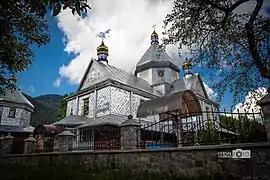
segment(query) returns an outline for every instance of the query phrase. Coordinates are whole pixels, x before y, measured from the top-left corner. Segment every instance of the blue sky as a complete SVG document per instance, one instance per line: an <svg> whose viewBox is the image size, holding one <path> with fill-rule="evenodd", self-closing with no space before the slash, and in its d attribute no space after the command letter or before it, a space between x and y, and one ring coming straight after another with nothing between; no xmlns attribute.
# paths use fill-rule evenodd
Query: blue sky
<svg viewBox="0 0 270 180"><path fill-rule="evenodd" d="M68 52L63 51L64 47L63 38L64 34L57 26L56 19L48 15L48 22L50 29L51 42L47 45L40 48L33 48L35 55L34 64L30 65L28 70L25 71L18 74L18 84L20 89L24 92L32 96L37 96L45 94L61 94L70 93L76 90L76 85L71 85L65 81L61 85L61 86L57 88L53 86L53 81L58 77L59 67L63 64L68 64L73 57L72 54L66 53Z"/></svg>
<svg viewBox="0 0 270 180"><path fill-rule="evenodd" d="M40 48L32 48L36 56L33 64L25 71L17 74L19 88L24 92L32 96L37 96L45 94L61 94L70 93L76 91L80 78L84 72L87 65L92 57L96 57L96 47L100 44L100 40L95 36L99 32L108 29L112 29L110 36L105 42L110 49L109 55L110 64L128 71L134 71L134 68L139 59L148 48L153 24L157 25L156 31L161 35L163 21L165 16L171 9L171 5L166 1L161 1L150 6L147 0L137 0L135 4L128 1L116 0L112 3L102 3L102 0L92 0L91 7L93 8L86 18L80 18L76 16L72 16L70 11L65 11L55 18L47 16L51 38L51 43ZM229 108L232 102L232 98L231 94L227 92L221 105L224 107ZM166 49L169 54L177 53L177 48L170 47ZM210 85L206 71L202 75L205 82ZM54 83L57 79L60 80L59 86L55 87ZM202 72L202 69L195 68L194 72ZM177 62L180 66L183 60L178 58ZM133 23L127 23L132 20ZM181 71L180 76L183 75ZM126 8L122 8L124 5Z"/></svg>
<svg viewBox="0 0 270 180"><path fill-rule="evenodd" d="M38 48L36 47L32 49L35 53L35 59L33 64L29 66L29 69L25 71L20 73L17 75L19 88L24 92L34 97L37 96L47 94L61 94L70 93L76 91L78 84L71 84L67 81L62 81L61 86L57 87L54 86L53 83L58 76L59 72L59 68L64 64L68 64L76 56L72 53L64 52L65 46L64 40L65 34L59 28L57 25L57 19L50 16L49 15L47 19L49 24L50 30L49 28L51 38L51 42L45 46ZM201 72L202 70L198 68L194 68L194 72ZM180 71L179 76L182 77L184 72ZM205 79L207 79L207 73L203 73ZM228 92L225 96L230 97L231 98Z"/></svg>

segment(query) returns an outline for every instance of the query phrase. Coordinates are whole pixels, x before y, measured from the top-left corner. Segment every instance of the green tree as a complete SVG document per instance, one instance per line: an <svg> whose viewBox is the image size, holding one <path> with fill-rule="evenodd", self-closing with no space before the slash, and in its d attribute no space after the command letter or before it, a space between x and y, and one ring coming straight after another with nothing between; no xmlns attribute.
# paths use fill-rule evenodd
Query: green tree
<svg viewBox="0 0 270 180"><path fill-rule="evenodd" d="M267 141L266 131L265 130L265 126L263 122L259 122L253 117L248 117L248 115L237 115L238 117L227 116L221 115L220 117L219 115L220 121L220 123L221 127L225 129L235 133L238 134L236 138L237 141L246 142L256 141L257 142L262 142ZM230 138L232 137L228 134L226 135L225 135L224 139Z"/></svg>
<svg viewBox="0 0 270 180"><path fill-rule="evenodd" d="M17 86L13 83L16 79L13 78L9 79L9 77L17 73L25 70L33 62L34 54L31 48L34 45L39 47L50 42L50 37L48 33L48 25L45 19L46 14L51 11L53 12L53 16L57 16L62 10L71 9L72 13L80 15L85 12L90 8L86 0L13 0L4 1L6 0L0 2L0 35L1 39L0 44L0 94L5 87L14 88Z"/></svg>
<svg viewBox="0 0 270 180"><path fill-rule="evenodd" d="M219 134L215 128L213 121L213 120L208 119L210 120L206 120L203 126L200 130L196 131L194 128L193 132L188 132L183 134L183 144L188 145L193 145L197 143L201 144L199 145L208 144L218 144L220 143L219 138Z"/></svg>
<svg viewBox="0 0 270 180"><path fill-rule="evenodd" d="M60 102L61 105L59 110L57 111L56 120L60 120L64 118L65 116L66 118L67 105L67 101L65 99L68 95L69 94L65 94Z"/></svg>
<svg viewBox="0 0 270 180"><path fill-rule="evenodd" d="M239 12L237 8L251 2L250 0L175 0L173 9L171 13L167 15L164 21L165 35L164 44L178 44L180 49L184 46L189 47L193 63L212 70L213 71L207 71L210 75L210 79L215 82L213 88L220 94L219 101L225 91L229 89L233 93L235 102L243 100L243 94L251 90L256 89L261 86L269 86L270 74L270 18L262 14L263 11L262 6L266 0L256 0L254 8L251 12ZM216 78L216 73L219 73L220 78Z"/></svg>

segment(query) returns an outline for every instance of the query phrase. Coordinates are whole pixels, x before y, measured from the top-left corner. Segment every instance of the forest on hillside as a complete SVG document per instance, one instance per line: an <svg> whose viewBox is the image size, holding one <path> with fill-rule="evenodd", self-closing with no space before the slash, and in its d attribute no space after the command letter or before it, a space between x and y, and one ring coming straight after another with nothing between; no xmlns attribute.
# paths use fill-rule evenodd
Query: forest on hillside
<svg viewBox="0 0 270 180"><path fill-rule="evenodd" d="M44 95L36 97L32 97L26 94L23 95L33 104L35 108L34 111L30 124L35 127L38 125L43 124L50 124L60 119L63 116L59 117L58 112L61 106L61 100L62 100L64 96L55 94L52 94Z"/></svg>

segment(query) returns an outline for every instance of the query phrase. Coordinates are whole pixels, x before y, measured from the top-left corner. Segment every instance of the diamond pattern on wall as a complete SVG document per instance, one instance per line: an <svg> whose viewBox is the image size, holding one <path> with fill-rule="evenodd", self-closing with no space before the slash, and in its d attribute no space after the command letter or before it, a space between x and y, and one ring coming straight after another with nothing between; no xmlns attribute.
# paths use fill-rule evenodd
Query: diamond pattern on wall
<svg viewBox="0 0 270 180"><path fill-rule="evenodd" d="M95 94L93 93L92 92L89 96L89 113L87 117L92 118L94 118L94 114L95 104Z"/></svg>
<svg viewBox="0 0 270 180"><path fill-rule="evenodd" d="M113 87L111 87L111 113L114 114L127 115L127 116L131 114L130 109L130 103L131 105L130 98L130 92L119 88Z"/></svg>
<svg viewBox="0 0 270 180"><path fill-rule="evenodd" d="M76 98L67 102L67 109L66 116L69 116L71 113L71 108L74 116L75 115L77 111Z"/></svg>
<svg viewBox="0 0 270 180"><path fill-rule="evenodd" d="M108 115L110 111L110 87L107 87L103 88L97 91L97 101L96 116L99 117L104 115Z"/></svg>
<svg viewBox="0 0 270 180"><path fill-rule="evenodd" d="M71 106L72 101L68 101L67 104L66 116L68 116L70 114Z"/></svg>
<svg viewBox="0 0 270 180"><path fill-rule="evenodd" d="M141 96L137 95L138 94L133 94L132 101L132 113L133 117L136 117L138 108L140 103Z"/></svg>
<svg viewBox="0 0 270 180"><path fill-rule="evenodd" d="M138 108L140 103L141 98L143 100L149 100L149 99L136 94L133 94L132 99L132 113L133 117L136 117Z"/></svg>

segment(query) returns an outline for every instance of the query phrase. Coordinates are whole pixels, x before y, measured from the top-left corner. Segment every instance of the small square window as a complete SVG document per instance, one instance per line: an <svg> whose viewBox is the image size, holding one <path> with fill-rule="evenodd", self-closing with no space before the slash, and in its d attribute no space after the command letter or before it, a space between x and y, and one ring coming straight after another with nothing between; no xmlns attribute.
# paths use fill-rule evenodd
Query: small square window
<svg viewBox="0 0 270 180"><path fill-rule="evenodd" d="M83 115L87 116L89 113L89 99L87 98L88 99L84 99L83 102Z"/></svg>
<svg viewBox="0 0 270 180"><path fill-rule="evenodd" d="M8 117L11 118L15 118L16 110L16 108L10 108Z"/></svg>
<svg viewBox="0 0 270 180"><path fill-rule="evenodd" d="M70 115L73 115L73 108L71 108L70 113Z"/></svg>

